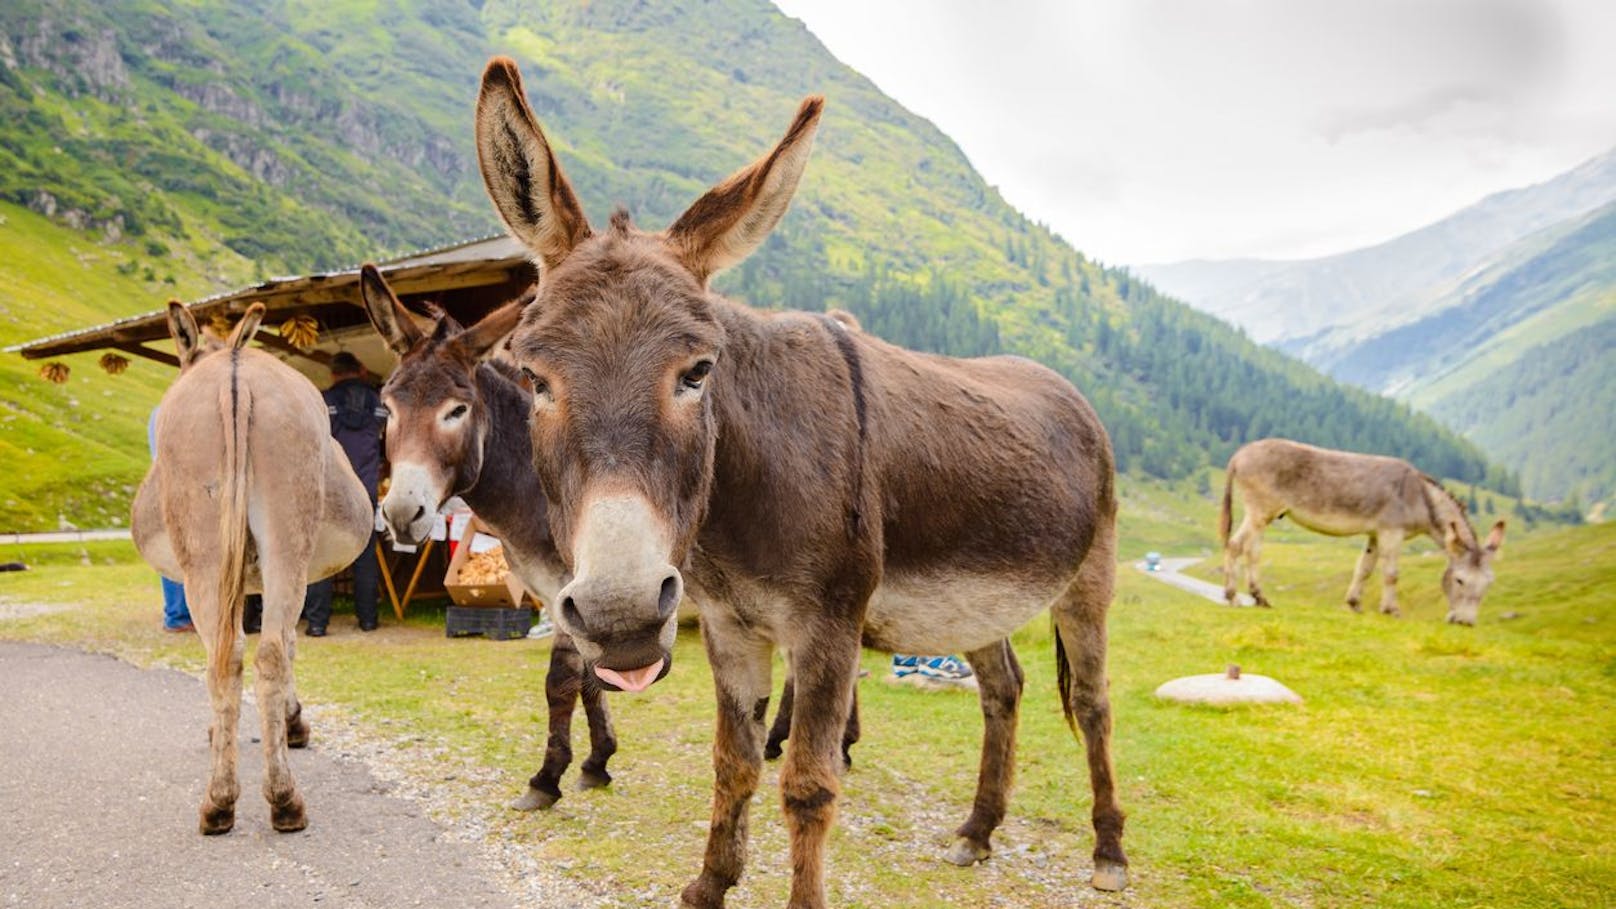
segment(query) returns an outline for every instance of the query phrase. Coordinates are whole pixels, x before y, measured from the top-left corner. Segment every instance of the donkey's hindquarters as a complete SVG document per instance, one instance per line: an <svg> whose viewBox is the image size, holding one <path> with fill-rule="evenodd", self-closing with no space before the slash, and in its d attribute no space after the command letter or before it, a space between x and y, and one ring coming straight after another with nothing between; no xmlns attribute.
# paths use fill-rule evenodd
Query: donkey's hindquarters
<svg viewBox="0 0 1616 909"><path fill-rule="evenodd" d="M230 831L239 790L236 767L244 640L241 626L244 594L260 591L265 595L262 634L254 665L266 766L264 789L275 829L289 832L306 826L306 814L288 765L286 749L303 745L309 737L293 683L294 632L306 585L349 564L370 540L371 512L368 496L330 434L326 412L318 392L298 373L261 351L242 349L262 313L256 306L222 351L199 350L201 336L187 310L173 303L169 314L184 366L180 377L164 396L155 430L155 462L136 496L131 525L136 547L159 572L184 579L189 608L208 656L207 682L213 714L210 735L211 773L200 811L200 830L207 835Z"/></svg>

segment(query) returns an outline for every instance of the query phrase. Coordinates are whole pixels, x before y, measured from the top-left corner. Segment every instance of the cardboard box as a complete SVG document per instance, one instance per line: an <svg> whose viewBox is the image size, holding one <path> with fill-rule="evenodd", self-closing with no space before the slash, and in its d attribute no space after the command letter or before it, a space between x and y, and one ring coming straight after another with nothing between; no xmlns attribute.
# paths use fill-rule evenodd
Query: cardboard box
<svg viewBox="0 0 1616 909"><path fill-rule="evenodd" d="M540 605L537 597L528 591L514 572L508 574L503 584L462 584L459 579L460 571L473 552L482 552L501 544L497 538L486 532L486 528L475 518L457 547L444 578L444 586L452 601L459 606L515 607L524 603L535 608Z"/></svg>

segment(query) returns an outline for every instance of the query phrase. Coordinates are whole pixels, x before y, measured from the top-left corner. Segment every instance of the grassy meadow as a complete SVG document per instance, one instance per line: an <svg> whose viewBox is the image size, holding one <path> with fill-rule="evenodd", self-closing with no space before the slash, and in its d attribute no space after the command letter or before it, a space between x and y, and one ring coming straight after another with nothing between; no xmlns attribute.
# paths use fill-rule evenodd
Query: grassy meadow
<svg viewBox="0 0 1616 909"><path fill-rule="evenodd" d="M1477 628L1446 626L1438 588L1441 560L1427 543L1407 550L1402 567L1403 620L1348 613L1340 604L1357 546L1276 527L1265 552L1271 610L1224 608L1161 585L1124 563L1111 619L1115 746L1134 885L1119 897L1088 891L1088 789L1082 757L1059 713L1047 620L1032 621L1014 640L1027 674L1015 799L988 863L962 871L937 857L970 805L981 721L972 694L918 691L885 683L886 657L867 653L861 691L864 725L831 843L829 878L834 905L861 907L928 905L1042 907L1077 903L1116 906L1591 907L1616 901L1612 748L1616 742L1616 524L1512 533ZM546 643L444 639L438 608L427 605L363 638L339 615L330 638L299 641L299 687L317 722L322 715L350 717L435 790L450 790L449 812L476 823L490 839L594 890L606 906L665 905L699 866L710 789L711 683L694 629L681 633L672 674L645 695L612 697L621 746L611 790L568 794L551 813L519 814L504 808L542 759ZM0 577L0 637L53 642L199 671L200 643L159 633L158 585L125 543L81 547L0 547L0 561L24 557L36 570ZM1125 481L1123 556L1210 552L1213 498L1181 487ZM1157 684L1180 675L1219 671L1229 663L1283 680L1307 699L1301 707L1218 709L1169 705L1152 697ZM754 803L752 862L732 902L740 906L783 905L789 873L773 767ZM322 793L307 792L316 831Z"/></svg>

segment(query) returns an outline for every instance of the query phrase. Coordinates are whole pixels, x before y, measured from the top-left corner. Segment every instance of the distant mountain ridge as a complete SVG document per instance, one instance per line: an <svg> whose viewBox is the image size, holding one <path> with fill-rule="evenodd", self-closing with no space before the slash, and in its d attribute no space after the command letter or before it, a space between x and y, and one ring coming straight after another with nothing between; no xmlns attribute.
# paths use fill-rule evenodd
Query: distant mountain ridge
<svg viewBox="0 0 1616 909"><path fill-rule="evenodd" d="M1289 261L1256 260L1197 261L1139 266L1132 269L1165 292L1239 326L1261 343L1276 345L1316 365L1346 346L1429 314L1432 307L1456 281L1485 266L1501 251L1534 233L1588 213L1616 199L1616 152L1614 148L1563 174L1533 186L1497 193L1423 228L1373 246L1323 258Z"/></svg>
<svg viewBox="0 0 1616 909"><path fill-rule="evenodd" d="M1396 396L1443 420L1520 474L1526 492L1541 499L1575 499L1582 503L1616 502L1616 452L1608 444L1609 427L1616 422L1616 375L1607 364L1616 358L1616 162L1614 150L1542 184L1495 195L1425 228L1368 249L1308 262L1192 263L1140 270L1202 308L1247 321L1253 335L1359 387ZM1372 286L1385 296L1377 303L1363 292Z"/></svg>

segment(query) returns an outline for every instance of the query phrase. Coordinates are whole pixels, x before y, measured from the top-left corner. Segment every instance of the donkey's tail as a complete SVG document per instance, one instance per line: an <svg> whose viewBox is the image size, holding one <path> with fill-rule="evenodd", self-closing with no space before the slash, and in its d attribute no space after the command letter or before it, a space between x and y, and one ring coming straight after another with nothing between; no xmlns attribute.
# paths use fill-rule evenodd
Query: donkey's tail
<svg viewBox="0 0 1616 909"><path fill-rule="evenodd" d="M1057 622L1052 621L1052 627L1056 660L1057 682L1063 714L1069 727L1075 736L1078 732L1078 728L1074 705L1072 699L1072 669Z"/></svg>
<svg viewBox="0 0 1616 909"><path fill-rule="evenodd" d="M1226 547L1229 540L1232 523L1232 488L1235 472L1232 458L1227 469L1218 526L1220 543Z"/></svg>
<svg viewBox="0 0 1616 909"><path fill-rule="evenodd" d="M250 390L239 381L239 349L230 349L231 368L229 385L221 388L219 403L223 424L223 473L220 490L219 536L222 561L217 594L219 617L210 658L210 670L216 680L223 681L228 677L244 605L246 562L248 539L247 509L248 461L247 436L252 407Z"/></svg>

